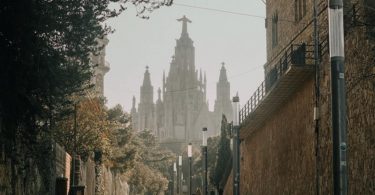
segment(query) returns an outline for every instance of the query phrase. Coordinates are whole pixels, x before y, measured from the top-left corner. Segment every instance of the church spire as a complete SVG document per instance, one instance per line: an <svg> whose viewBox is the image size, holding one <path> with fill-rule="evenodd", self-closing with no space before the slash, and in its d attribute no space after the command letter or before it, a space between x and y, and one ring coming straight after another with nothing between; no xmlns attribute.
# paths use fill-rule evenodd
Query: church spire
<svg viewBox="0 0 375 195"><path fill-rule="evenodd" d="M151 86L150 75L149 70L149 66L146 66L146 70L144 74L143 86Z"/></svg>
<svg viewBox="0 0 375 195"><path fill-rule="evenodd" d="M153 86L151 84L149 69L148 65L147 67L146 65L146 70L144 74L143 83L142 87L141 85L140 96L140 103L145 103L145 102L149 103L153 103Z"/></svg>
<svg viewBox="0 0 375 195"><path fill-rule="evenodd" d="M176 20L180 22L181 20L182 22L182 31L181 36L188 36L187 27L187 22L191 23L193 21L189 20L185 15L181 18Z"/></svg>
<svg viewBox="0 0 375 195"><path fill-rule="evenodd" d="M224 64L226 63L222 62L222 66L220 71L219 82L227 82L228 81L227 78L226 70L224 66L226 65Z"/></svg>
<svg viewBox="0 0 375 195"><path fill-rule="evenodd" d="M159 86L158 91L158 101L161 101L161 90Z"/></svg>
<svg viewBox="0 0 375 195"><path fill-rule="evenodd" d="M132 109L136 109L135 108L136 99L135 96L133 96L132 101Z"/></svg>

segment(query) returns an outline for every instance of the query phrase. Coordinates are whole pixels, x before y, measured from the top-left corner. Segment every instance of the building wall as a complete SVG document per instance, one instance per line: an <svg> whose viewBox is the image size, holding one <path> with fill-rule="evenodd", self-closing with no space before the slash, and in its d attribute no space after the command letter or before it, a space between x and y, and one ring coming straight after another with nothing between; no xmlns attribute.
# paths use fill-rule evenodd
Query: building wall
<svg viewBox="0 0 375 195"><path fill-rule="evenodd" d="M313 81L311 78L299 89L291 99L270 117L265 125L243 140L241 144L241 191L252 194L314 194L314 176L315 171L314 148L313 104L312 97Z"/></svg>
<svg viewBox="0 0 375 195"><path fill-rule="evenodd" d="M346 29L345 54L346 58L345 65L347 96L347 121L348 143L348 160L349 182L349 194L375 194L375 188L375 152L375 74L374 41L368 39L365 27L352 26ZM332 193L332 174L331 170L332 166L332 137L330 102L330 74L329 61L327 60L324 64L322 72L322 80L321 85L323 89L321 97L321 105L320 146L320 151L319 156L321 160L320 185L321 194Z"/></svg>
<svg viewBox="0 0 375 195"><path fill-rule="evenodd" d="M314 96L314 77L308 80L275 112L271 114L264 125L242 141L241 146L241 194L316 194L316 177L318 177L318 189L320 194L333 194L332 177L332 134L331 115L330 64L328 52L322 58L319 84L321 92L320 97L319 119L318 156L315 156L315 146L316 136L313 118ZM364 21L362 1L346 1L346 10L349 15L346 19L345 38L345 73L347 92L347 114L348 150L349 194L375 194L375 138L375 47L374 39L369 38L369 27L361 26L350 21L350 10L352 5L357 5L358 21ZM303 42L311 42L313 35L312 25L308 26L312 13L312 0L307 0L307 14L300 22L295 24L291 22L279 23L279 38L278 45L272 48L271 35L270 29L267 29L267 44L268 62L264 69L266 73L273 66L273 62L288 44ZM293 1L283 1L269 0L267 4L267 17L271 19L273 11L278 9L279 19L294 19ZM320 40L324 39L328 25L326 3L329 1L319 1L319 10L324 10L319 17ZM229 177L224 194L232 194L232 178ZM246 131L245 127L240 131Z"/></svg>

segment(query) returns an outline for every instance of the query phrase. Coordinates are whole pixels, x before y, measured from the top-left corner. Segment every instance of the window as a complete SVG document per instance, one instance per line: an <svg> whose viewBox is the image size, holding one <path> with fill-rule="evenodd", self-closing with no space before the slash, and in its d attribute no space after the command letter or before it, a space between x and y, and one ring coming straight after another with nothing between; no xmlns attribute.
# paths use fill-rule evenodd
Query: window
<svg viewBox="0 0 375 195"><path fill-rule="evenodd" d="M277 10L276 12L272 17L272 47L273 47L277 46L278 42L278 15Z"/></svg>
<svg viewBox="0 0 375 195"><path fill-rule="evenodd" d="M295 22L299 22L306 14L306 0L295 0L294 4L295 14Z"/></svg>

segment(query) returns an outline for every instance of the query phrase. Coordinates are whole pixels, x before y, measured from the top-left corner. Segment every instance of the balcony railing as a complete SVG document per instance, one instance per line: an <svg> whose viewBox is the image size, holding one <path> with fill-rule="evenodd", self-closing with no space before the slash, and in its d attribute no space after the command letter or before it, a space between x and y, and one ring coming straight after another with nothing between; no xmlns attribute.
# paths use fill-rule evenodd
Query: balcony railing
<svg viewBox="0 0 375 195"><path fill-rule="evenodd" d="M240 111L240 123L242 123L257 107L266 95L274 86L278 81L286 72L290 66L312 66L314 63L314 49L313 45L308 45L303 43L301 44L292 44L272 67L266 76L266 78L256 90Z"/></svg>
<svg viewBox="0 0 375 195"><path fill-rule="evenodd" d="M266 92L268 92L274 85L281 76L283 76L290 66L294 65L296 66L313 65L314 63L314 46L312 45L308 45L304 43L297 45L296 44L292 44L284 53L279 59L270 71L267 73L265 82Z"/></svg>
<svg viewBox="0 0 375 195"><path fill-rule="evenodd" d="M309 27L313 28L313 19L311 19L301 31L294 36L289 43L289 45L280 51L273 59L268 62L267 67L271 67L267 72L265 79L253 94L240 111L239 116L241 126L250 125L250 131L260 125L268 118L270 113L272 112L292 95L294 90L298 88L309 76L314 74L315 61L314 46L311 41L309 44L303 43L295 44L298 39ZM329 51L328 36L328 30L326 23L322 22L320 25L321 29L319 35L318 55L321 62L323 56ZM319 17L325 13L326 13L327 7L326 1L321 1L318 4L318 20L320 21L324 20L324 17Z"/></svg>
<svg viewBox="0 0 375 195"><path fill-rule="evenodd" d="M259 87L256 90L240 111L239 117L240 123L240 124L255 110L258 105L263 99L266 93L265 85L265 81L263 81Z"/></svg>

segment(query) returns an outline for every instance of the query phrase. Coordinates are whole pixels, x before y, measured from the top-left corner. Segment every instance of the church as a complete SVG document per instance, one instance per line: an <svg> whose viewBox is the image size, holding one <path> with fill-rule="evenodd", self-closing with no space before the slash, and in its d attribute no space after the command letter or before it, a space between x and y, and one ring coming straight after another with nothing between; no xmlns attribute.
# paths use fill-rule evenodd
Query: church
<svg viewBox="0 0 375 195"><path fill-rule="evenodd" d="M221 119L223 114L227 117L228 121L232 121L232 110L230 94L230 84L227 77L226 70L223 62L219 74L219 80L216 87L216 98L214 106L214 112L209 110L208 102L206 97L207 85L206 74L196 69L195 62L195 50L192 39L189 36L187 29L187 24L192 22L184 16L176 21L182 22L182 30L181 37L176 40L175 51L170 66L168 74L163 73L162 84L161 88L158 88L156 102L154 102L154 88L152 85L149 71L147 66L144 75L143 82L140 88L140 100L136 109L136 99L133 97L131 112L133 129L139 131L147 129L152 131L157 137L161 143L169 144L173 149L189 142L200 143L202 139L202 127L208 127L208 136L215 136L220 134L220 129ZM171 146L174 142L176 147Z"/></svg>

